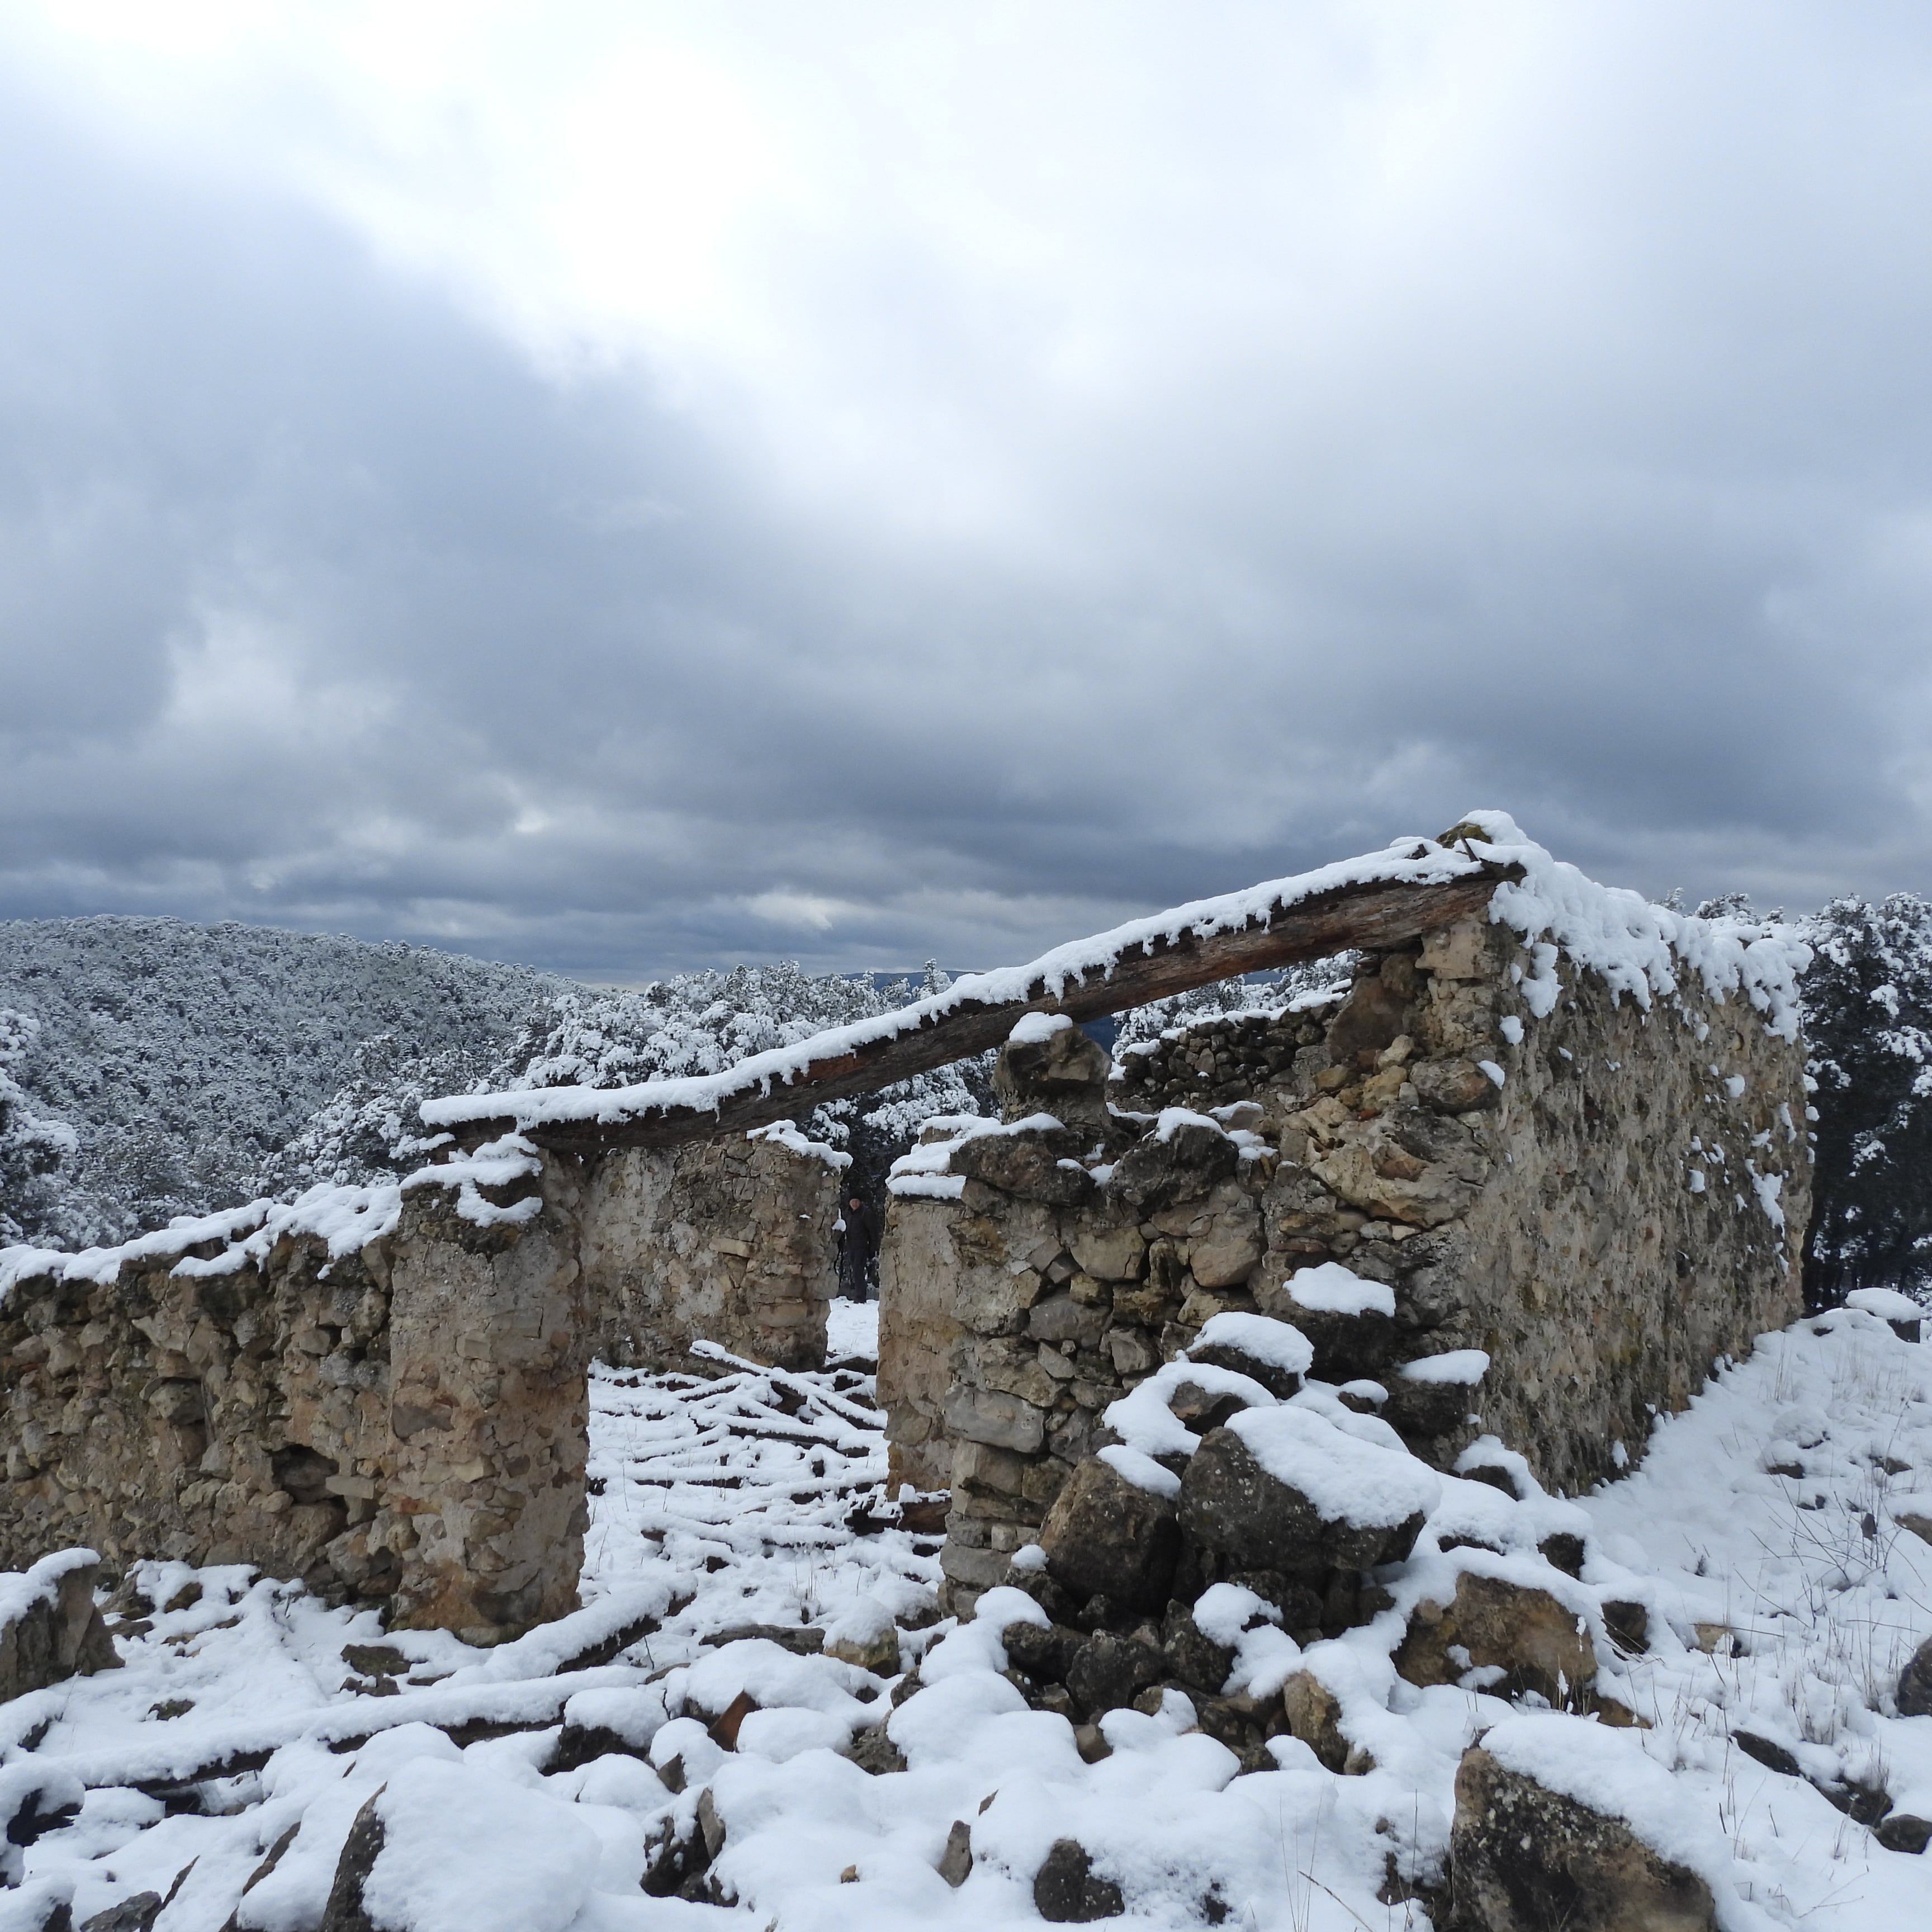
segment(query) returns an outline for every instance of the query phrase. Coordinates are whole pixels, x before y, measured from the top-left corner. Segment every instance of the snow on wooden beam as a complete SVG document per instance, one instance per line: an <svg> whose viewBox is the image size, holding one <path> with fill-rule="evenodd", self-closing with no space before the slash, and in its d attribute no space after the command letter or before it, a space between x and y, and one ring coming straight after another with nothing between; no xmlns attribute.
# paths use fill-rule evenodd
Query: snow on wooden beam
<svg viewBox="0 0 1932 1932"><path fill-rule="evenodd" d="M1026 1013L1061 1013L1082 1022L1232 977L1358 948L1390 949L1484 909L1498 884L1522 877L1522 868L1421 840L1292 878L1175 909L1058 949L1028 965L963 977L944 992L904 1008L760 1054L716 1076L663 1080L621 1088L560 1088L458 1096L424 1103L423 1119L469 1144L515 1131L542 1147L584 1153L626 1145L660 1147L772 1124L820 1102L866 1094L1002 1044Z"/></svg>

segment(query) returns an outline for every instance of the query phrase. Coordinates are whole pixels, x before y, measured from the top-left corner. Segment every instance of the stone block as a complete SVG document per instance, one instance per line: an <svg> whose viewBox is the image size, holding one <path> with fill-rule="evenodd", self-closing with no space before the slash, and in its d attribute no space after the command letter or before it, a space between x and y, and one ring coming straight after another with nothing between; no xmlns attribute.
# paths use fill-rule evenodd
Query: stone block
<svg viewBox="0 0 1932 1932"><path fill-rule="evenodd" d="M1233 1428L1210 1430L1191 1457L1182 1481L1178 1514L1184 1532L1198 1546L1224 1557L1239 1568L1276 1571L1288 1579L1320 1586L1334 1570L1358 1573L1407 1556L1422 1526L1423 1510L1397 1523L1356 1524L1327 1516L1303 1491L1268 1471Z"/></svg>
<svg viewBox="0 0 1932 1932"><path fill-rule="evenodd" d="M1418 1606L1394 1660L1398 1675L1418 1685L1457 1684L1469 1669L1501 1669L1504 1676L1489 1687L1503 1696L1534 1692L1554 1708L1578 1708L1594 1683L1597 1666L1594 1644L1582 1618L1548 1592L1466 1571L1459 1576L1454 1600L1447 1607L1426 1603ZM1468 1656L1466 1666L1450 1655L1456 1648Z"/></svg>
<svg viewBox="0 0 1932 1932"><path fill-rule="evenodd" d="M1101 1281L1121 1282L1138 1279L1144 1262L1147 1244L1137 1228L1082 1226L1070 1233L1068 1244L1082 1270Z"/></svg>
<svg viewBox="0 0 1932 1932"><path fill-rule="evenodd" d="M946 1400L944 1413L949 1430L967 1442L1014 1450L1027 1456L1038 1453L1045 1439L1046 1418L1041 1409L1008 1394L957 1385Z"/></svg>
<svg viewBox="0 0 1932 1932"><path fill-rule="evenodd" d="M1702 1877L1665 1858L1640 1840L1625 1821L1596 1811L1504 1766L1479 1746L1465 1752L1456 1774L1451 1846L1452 1900L1449 1932L1546 1932L1560 1925L1568 1932L1715 1932L1718 1923L1712 1892Z"/></svg>
<svg viewBox="0 0 1932 1932"><path fill-rule="evenodd" d="M1079 1463L1047 1513L1039 1538L1054 1579L1080 1598L1102 1594L1117 1604L1156 1611L1166 1604L1179 1544L1178 1520L1173 1502L1130 1482L1108 1462L1096 1456Z"/></svg>

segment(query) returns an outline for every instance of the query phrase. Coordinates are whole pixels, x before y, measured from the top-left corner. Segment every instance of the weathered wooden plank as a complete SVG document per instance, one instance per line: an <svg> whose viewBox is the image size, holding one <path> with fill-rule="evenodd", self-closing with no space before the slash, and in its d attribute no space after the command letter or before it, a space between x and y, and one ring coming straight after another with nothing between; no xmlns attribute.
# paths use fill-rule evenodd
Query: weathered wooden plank
<svg viewBox="0 0 1932 1932"><path fill-rule="evenodd" d="M1503 879L1520 876L1519 868L1487 866L1463 878L1425 883L1385 880L1352 883L1312 895L1241 929L1154 938L1146 949L1116 958L1054 994L1038 981L1021 998L989 1004L968 1000L906 1031L856 1046L832 1034L823 1057L811 1057L788 1083L730 1094L713 1108L656 1106L613 1120L551 1120L520 1128L532 1142L558 1150L590 1153L620 1146L662 1147L771 1124L822 1102L862 1094L1001 1044L1027 1012L1064 1013L1081 1022L1226 979L1358 948L1384 949L1403 944L1483 909ZM518 1126L508 1118L464 1120L459 1136L469 1146Z"/></svg>

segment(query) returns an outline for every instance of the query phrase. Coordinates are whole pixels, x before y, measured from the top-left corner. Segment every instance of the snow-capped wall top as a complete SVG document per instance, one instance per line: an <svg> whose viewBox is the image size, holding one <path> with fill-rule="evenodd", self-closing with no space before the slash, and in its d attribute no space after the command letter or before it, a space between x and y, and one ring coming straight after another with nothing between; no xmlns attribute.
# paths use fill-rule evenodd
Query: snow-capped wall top
<svg viewBox="0 0 1932 1932"><path fill-rule="evenodd" d="M1522 878L1500 882L1490 903L1490 917L1518 930L1532 956L1522 983L1533 1013L1546 1014L1557 998L1554 964L1560 951L1648 1008L1654 997L1674 991L1679 961L1695 970L1714 998L1741 991L1777 1033L1794 1038L1798 1024L1796 982L1809 950L1780 927L1726 920L1706 920L1648 902L1634 891L1602 886L1527 838L1506 813L1472 812L1444 838L1402 838L1381 850L1147 916L1056 948L1025 964L963 977L915 1004L755 1055L717 1073L604 1088L566 1086L451 1096L424 1102L422 1118L434 1128L503 1120L524 1132L568 1123L616 1125L648 1114L714 1112L733 1098L791 1084L814 1066L920 1030L965 1009L1058 1000L1085 979L1110 979L1121 962L1190 935L1198 940L1264 925L1282 912L1328 893L1378 884L1442 884L1513 866Z"/></svg>
<svg viewBox="0 0 1932 1932"><path fill-rule="evenodd" d="M1800 1022L1797 980L1811 958L1810 950L1790 927L1764 922L1698 916L1646 900L1634 890L1603 886L1529 839L1505 812L1471 812L1450 836L1457 845L1478 856L1521 867L1522 879L1499 885L1491 902L1490 917L1519 932L1535 961L1521 986L1532 1012L1540 1018L1552 1010L1558 994L1554 967L1559 952L1647 1010L1654 998L1674 994L1681 965L1694 970L1714 1000L1740 992L1780 1038L1796 1040Z"/></svg>
<svg viewBox="0 0 1932 1932"><path fill-rule="evenodd" d="M425 1166L398 1182L364 1186L322 1185L310 1189L289 1203L263 1199L205 1216L179 1218L168 1227L115 1246L69 1252L28 1246L0 1247L0 1302L22 1281L43 1276L62 1280L110 1283L125 1264L176 1259L170 1274L191 1276L221 1275L263 1259L284 1237L310 1236L324 1240L332 1258L352 1252L393 1230L399 1219L404 1194L424 1185L454 1189L458 1213L481 1226L527 1221L541 1210L541 1197L533 1194L502 1208L490 1202L479 1190L533 1176L539 1171L536 1150L518 1136L509 1136L442 1164ZM220 1244L218 1252L204 1259L190 1251L210 1244Z"/></svg>

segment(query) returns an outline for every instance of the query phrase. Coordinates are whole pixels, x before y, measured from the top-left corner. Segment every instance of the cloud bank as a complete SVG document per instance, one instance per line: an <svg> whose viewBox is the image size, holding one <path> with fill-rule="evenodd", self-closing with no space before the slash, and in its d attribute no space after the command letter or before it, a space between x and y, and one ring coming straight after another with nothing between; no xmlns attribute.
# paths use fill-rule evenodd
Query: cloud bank
<svg viewBox="0 0 1932 1932"><path fill-rule="evenodd" d="M1932 31L1912 9L1475 6L1168 10L1052 4L945 15L865 7L288 12L272 34L224 8L21 13L0 34L0 916L154 910L409 938L604 978L775 956L825 966L997 962L1143 908L1276 874L1492 803L1607 878L1812 904L1838 889L1932 888L1932 265L1922 242L1932 180Z"/></svg>

